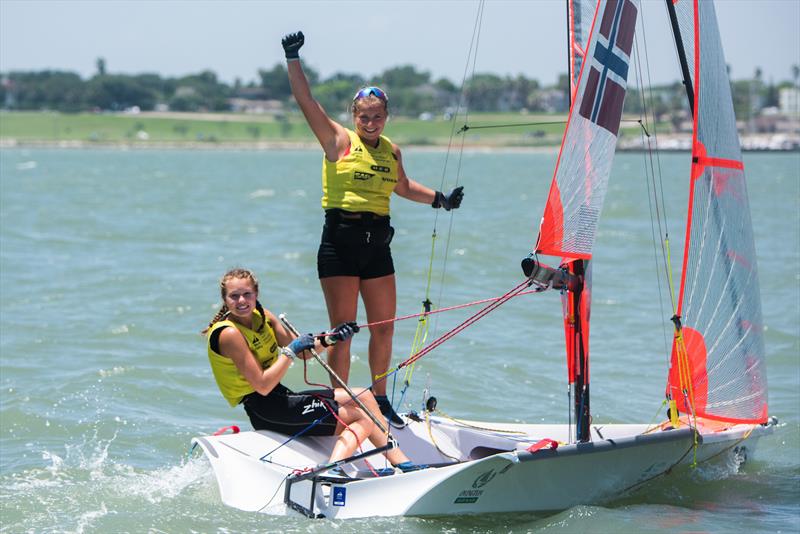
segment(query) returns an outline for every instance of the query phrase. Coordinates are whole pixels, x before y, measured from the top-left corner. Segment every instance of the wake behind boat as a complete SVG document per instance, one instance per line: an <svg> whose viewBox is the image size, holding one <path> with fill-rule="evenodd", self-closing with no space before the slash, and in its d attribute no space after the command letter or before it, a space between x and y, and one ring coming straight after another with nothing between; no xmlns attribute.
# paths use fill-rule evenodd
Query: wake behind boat
<svg viewBox="0 0 800 534"><path fill-rule="evenodd" d="M755 249L744 175L728 78L712 1L666 0L694 122L687 227L678 295L674 297L671 272L663 273L670 283L673 342L666 392L670 418L658 424L599 424L590 417L589 340L593 245L606 192L620 123L639 7L639 0L603 0L592 2L569 0L572 106L535 248L523 261L524 282L474 316L479 317L528 288L547 294L558 292L562 300L571 406L567 425L536 425L457 421L436 415L434 401L420 414L405 414L408 425L390 432L413 462L431 466L425 470L379 476L382 465L378 451L368 449L339 463L325 464L335 438L288 437L264 431L194 438L213 466L223 503L245 510L272 513L296 512L311 517L348 518L371 516L423 515L560 510L576 505L609 502L663 475L680 476L695 464L715 460L743 462L752 453L758 439L774 431L776 421L768 416L765 356ZM414 362L471 321L432 342L398 367ZM541 261L541 255L554 258L552 268ZM330 474L334 466L344 470L340 477ZM670 270L668 251L663 264Z"/></svg>

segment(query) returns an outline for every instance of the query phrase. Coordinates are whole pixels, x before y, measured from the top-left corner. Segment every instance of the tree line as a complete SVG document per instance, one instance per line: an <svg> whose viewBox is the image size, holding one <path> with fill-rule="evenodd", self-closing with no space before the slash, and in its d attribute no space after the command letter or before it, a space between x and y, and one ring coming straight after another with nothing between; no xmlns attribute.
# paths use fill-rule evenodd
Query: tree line
<svg viewBox="0 0 800 534"><path fill-rule="evenodd" d="M285 108L294 106L285 65L279 62L271 69L258 70L258 80L246 84L237 79L232 85L221 82L213 71L207 71L180 77L165 77L151 73L132 75L107 73L104 59L97 59L97 74L85 80L74 72L51 70L30 72L17 70L0 74L0 106L12 110L51 110L70 113L92 111L121 111L135 107L143 111L159 109L189 112L209 111L218 112L233 110L233 99L279 101ZM336 73L323 81L314 69L304 66L317 98L330 113L345 112L356 89L367 84L380 85L390 94L392 114L411 116L443 114L455 110L462 96L461 88L444 78L434 79L428 71L421 71L410 65L391 67L369 81L359 74ZM470 111L502 112L527 110L531 112L564 112L568 107L568 78L562 74L555 85L543 86L536 80L519 75L514 77L483 73L472 76L466 83L464 98ZM738 116L751 116L754 110L778 105L778 92L781 87L794 85L789 81L780 83L764 82L758 68L753 78L731 83ZM654 88L654 99L648 101L657 117L687 109L685 93L680 82ZM644 106L644 99L630 96L626 99L626 112L639 113ZM793 66L794 84L797 85L798 67Z"/></svg>

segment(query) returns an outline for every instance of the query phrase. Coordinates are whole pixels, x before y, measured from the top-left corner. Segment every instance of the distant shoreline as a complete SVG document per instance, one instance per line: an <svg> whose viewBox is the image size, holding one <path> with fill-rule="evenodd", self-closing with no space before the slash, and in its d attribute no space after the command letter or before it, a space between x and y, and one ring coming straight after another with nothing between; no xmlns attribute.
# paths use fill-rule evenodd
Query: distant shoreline
<svg viewBox="0 0 800 534"><path fill-rule="evenodd" d="M221 113L124 113L110 114L96 113L68 114L41 112L0 112L0 148L24 147L31 148L145 150L241 150L255 151L284 150L321 150L303 117L294 113L279 121L273 116ZM401 118L393 120L388 136L401 146L419 151L454 151L485 152L550 153L559 151L567 118L559 114L522 115L518 113L481 113L470 116L470 126L466 124L456 132L454 121ZM674 132L666 124L652 126L648 135L643 138L640 126L620 129L616 151L638 152L657 147L662 152L685 152L692 149L692 135L686 131ZM743 151L800 151L800 121L792 130L741 134L739 138Z"/></svg>
<svg viewBox="0 0 800 534"><path fill-rule="evenodd" d="M170 142L166 141L146 142L100 142L76 140L60 140L62 141L0 139L0 149L19 148L98 149L143 150L169 150L176 149L199 150L248 150L252 151L295 150L322 151L317 143L266 141L256 142ZM464 151L475 152L530 152L543 153L554 152L558 151L558 146L539 146L535 147L494 145L490 144L464 145ZM404 149L410 149L418 151L447 151L447 145L430 144L418 145L411 143L402 145Z"/></svg>
<svg viewBox="0 0 800 534"><path fill-rule="evenodd" d="M315 143L303 142L262 141L256 142L171 142L167 141L143 142L108 142L73 140L19 140L18 139L0 139L0 149L27 148L46 148L79 150L92 149L125 150L199 150L218 151L229 150L252 151L274 151L291 150L320 151L319 145ZM465 152L528 153L553 153L558 152L559 146L518 146L487 144L473 144L463 146ZM434 152L447 150L447 145L431 144L417 145L411 143L403 144L403 148L416 151ZM753 148L742 146L742 152L799 153L800 148L789 149ZM623 145L616 148L618 152L636 153L646 151L641 146ZM659 151L670 153L690 152L690 148L681 146L676 148L661 146Z"/></svg>

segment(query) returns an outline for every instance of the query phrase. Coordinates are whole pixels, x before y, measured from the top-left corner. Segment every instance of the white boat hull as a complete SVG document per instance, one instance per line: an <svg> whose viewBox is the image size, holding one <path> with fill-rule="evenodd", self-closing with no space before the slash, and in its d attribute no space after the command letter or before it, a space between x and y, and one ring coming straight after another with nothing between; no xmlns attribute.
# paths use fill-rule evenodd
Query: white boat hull
<svg viewBox="0 0 800 534"><path fill-rule="evenodd" d="M675 430L648 429L647 425L592 425L592 442L564 445L531 453L525 449L545 438L566 443L568 430L567 425L524 425L469 422L464 424L432 417L429 423L413 420L406 428L392 431L400 446L413 461L437 466L426 470L375 478L363 459L345 467L354 479L333 479L324 475L287 484L287 479L294 471L325 463L334 438L300 438L281 446L287 437L264 431L194 438L211 462L224 504L247 511L285 514L294 509L313 517L346 518L407 515L412 516L560 510L576 505L604 502L620 496L680 466L707 461L724 454L736 454L745 459L759 437L772 432L774 425L735 425L723 430L700 429L695 450L695 434L688 426ZM386 465L382 455L368 459L376 469Z"/></svg>

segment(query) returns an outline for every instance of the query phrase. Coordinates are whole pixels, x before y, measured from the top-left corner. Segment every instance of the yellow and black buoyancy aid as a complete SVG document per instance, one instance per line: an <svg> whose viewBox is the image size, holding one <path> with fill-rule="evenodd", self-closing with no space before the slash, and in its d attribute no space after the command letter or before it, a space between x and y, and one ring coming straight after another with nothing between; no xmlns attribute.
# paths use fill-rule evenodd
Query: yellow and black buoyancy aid
<svg viewBox="0 0 800 534"><path fill-rule="evenodd" d="M330 162L323 154L322 185L323 189L322 204L323 209L337 208L352 212L370 212L384 216L389 215L390 198L398 179L398 162L392 150L392 144L389 138L380 135L378 146L374 148L364 144L354 131L347 129L350 140L350 147L348 152L336 162Z"/></svg>
<svg viewBox="0 0 800 534"><path fill-rule="evenodd" d="M255 391L251 385L239 371L232 359L222 355L212 349L211 338L217 335L224 327L234 327L244 336L251 352L256 358L264 370L268 368L278 359L280 351L273 328L267 320L261 332L257 331L265 320L258 311L253 311L253 330L231 320L218 321L212 325L207 334L207 349L212 371L219 389L231 406L238 405L243 397Z"/></svg>

